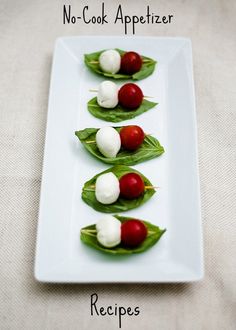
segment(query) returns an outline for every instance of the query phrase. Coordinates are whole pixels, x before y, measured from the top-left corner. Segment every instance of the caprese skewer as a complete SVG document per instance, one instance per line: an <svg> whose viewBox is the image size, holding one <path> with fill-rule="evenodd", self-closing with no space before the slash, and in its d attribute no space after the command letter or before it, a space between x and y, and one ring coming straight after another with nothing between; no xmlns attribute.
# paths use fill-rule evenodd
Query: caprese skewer
<svg viewBox="0 0 236 330"><path fill-rule="evenodd" d="M147 236L147 229L143 222L139 220L135 219L129 219L122 224L118 219L111 215L106 215L98 221L96 225L97 237L98 242L102 245L109 248L114 247L120 244L120 242L123 246L130 247L136 247L144 241Z"/></svg>
<svg viewBox="0 0 236 330"><path fill-rule="evenodd" d="M138 108L142 103L144 98L149 98L152 96L144 96L142 91L140 87L136 84L132 83L127 83L119 88L114 82L106 80L101 83L97 89L90 89L91 92L97 92L97 102L100 107L107 109L114 109L118 104L124 108L128 110L133 110Z"/></svg>
<svg viewBox="0 0 236 330"><path fill-rule="evenodd" d="M118 165L108 170L101 173L85 183L82 193L82 198L84 201L95 209L108 213L120 211L125 211L139 206L148 200L155 192L156 187L154 187L148 179L139 172L127 166L122 165Z"/></svg>
<svg viewBox="0 0 236 330"><path fill-rule="evenodd" d="M145 138L145 134L140 126L135 125L125 126L121 128L119 133L115 128L111 127L104 127L99 129L96 134L95 141L93 140L88 141L87 143L96 143L99 150L104 156L108 158L115 157L118 153L120 151L121 147L125 150L134 151L138 149L142 144Z"/></svg>
<svg viewBox="0 0 236 330"><path fill-rule="evenodd" d="M76 135L87 150L94 156L105 163L112 164L134 165L138 163L158 157L164 152L164 149L156 138L150 134L146 134L140 126L136 125L127 125L129 126L115 127L107 126L99 129L97 128L87 128L75 132Z"/></svg>
<svg viewBox="0 0 236 330"><path fill-rule="evenodd" d="M148 57L143 56L138 53L134 51L125 51L118 49L109 49L89 54L85 54L85 64L91 69L97 73L106 76L117 79L130 79L139 80L144 78L150 75L155 70L156 61Z"/></svg>
<svg viewBox="0 0 236 330"><path fill-rule="evenodd" d="M119 197L129 200L135 199L139 197L144 193L145 189L154 189L158 188L151 185L145 186L144 182L142 178L139 174L132 172L123 175L119 180L114 173L110 172L100 175L96 180L95 186L89 186L95 189L95 194L97 201L103 204L112 204L117 201Z"/></svg>
<svg viewBox="0 0 236 330"><path fill-rule="evenodd" d="M143 63L149 63L153 61L150 59L142 59L142 58L137 52L131 51L125 52L121 55L117 50L113 49L109 49L104 51L99 55L98 61L94 60L90 61L91 64L99 64L100 67L103 72L108 73L114 74L119 72L124 74L131 75L137 72L141 69Z"/></svg>
<svg viewBox="0 0 236 330"><path fill-rule="evenodd" d="M92 246L94 248L112 254L130 254L143 252L155 244L160 238L166 230L158 227L146 221L133 218L123 217L116 215L104 215L96 224L85 227L81 229L81 240L85 243Z"/></svg>

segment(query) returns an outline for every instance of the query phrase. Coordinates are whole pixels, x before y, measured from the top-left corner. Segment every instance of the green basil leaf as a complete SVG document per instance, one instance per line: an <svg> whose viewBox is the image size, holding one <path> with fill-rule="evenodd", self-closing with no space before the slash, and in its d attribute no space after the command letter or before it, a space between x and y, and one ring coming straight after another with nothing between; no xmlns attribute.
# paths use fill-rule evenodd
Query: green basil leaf
<svg viewBox="0 0 236 330"><path fill-rule="evenodd" d="M98 242L97 238L96 225L87 226L81 229L80 237L83 242L97 250L114 255L128 255L136 253L140 253L147 250L155 244L156 244L163 234L165 233L166 229L161 229L157 226L154 225L147 221L141 220L146 226L148 231L148 234L145 240L139 246L134 248L130 248L122 247L122 244L112 248L107 248L103 246ZM122 217L117 215L113 215L123 223L131 218L126 217Z"/></svg>
<svg viewBox="0 0 236 330"><path fill-rule="evenodd" d="M156 138L149 135L146 135L144 140L141 146L135 151L131 151L125 150L121 148L116 157L114 158L108 158L103 155L99 150L95 141L96 139L96 134L99 129L97 128L86 128L86 129L74 132L86 149L95 157L104 163L116 165L117 164L129 165L133 165L152 159L161 155L164 151L164 149ZM122 127L113 127L119 132Z"/></svg>
<svg viewBox="0 0 236 330"><path fill-rule="evenodd" d="M127 80L127 79L138 80L144 79L152 74L155 68L155 66L157 62L149 57L141 56L143 63L141 69L136 73L132 75L130 75L119 73L114 74L108 73L103 72L100 67L98 62L100 54L105 51L103 50L100 51L84 55L84 61L87 67L97 74L102 75L105 77L116 79L120 79ZM126 52L124 51L119 49L115 49L122 55Z"/></svg>
<svg viewBox="0 0 236 330"><path fill-rule="evenodd" d="M94 188L96 181L97 177L105 173L111 172L115 174L118 179L119 179L124 175L128 173L135 173L139 174L142 178L144 182L145 186L153 186L152 184L146 177L136 170L127 166L123 165L117 165L104 171L96 175L91 179L85 183L82 192L82 198L84 201L86 203L94 209L101 212L108 213L113 213L122 212L136 208L142 205L151 198L156 191L153 189L146 189L143 195L135 199L130 200L119 197L115 203L107 205L101 203L96 199L95 194L95 188Z"/></svg>
<svg viewBox="0 0 236 330"><path fill-rule="evenodd" d="M138 108L133 110L129 110L124 108L120 105L118 104L115 108L111 109L107 109L100 106L97 102L97 97L93 97L87 104L89 112L95 117L106 121L113 122L120 122L126 120L131 119L151 109L157 105L158 103L147 101L149 100L143 99L142 103Z"/></svg>

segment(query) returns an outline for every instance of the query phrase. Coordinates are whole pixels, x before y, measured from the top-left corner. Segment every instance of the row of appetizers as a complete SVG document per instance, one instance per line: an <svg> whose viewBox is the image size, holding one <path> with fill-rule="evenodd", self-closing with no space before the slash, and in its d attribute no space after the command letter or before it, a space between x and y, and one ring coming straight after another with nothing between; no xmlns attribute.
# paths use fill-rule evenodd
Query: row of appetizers
<svg viewBox="0 0 236 330"><path fill-rule="evenodd" d="M104 213L119 213L139 207L146 202L154 195L156 187L141 173L127 166L132 165L160 156L164 151L158 140L152 136L145 133L141 127L136 125L116 127L88 128L74 132L87 150L95 157L104 162L115 166L95 176L84 184L82 192L82 198L91 208ZM114 215L104 215L96 224L81 228L81 240L96 249L112 254L131 254L145 251L157 242L165 231L147 221ZM132 83L126 83L119 88L114 82L106 80L101 83L97 90L90 91L97 92L97 96L89 101L87 106L90 113L96 117L111 122L117 122L133 118L155 107L157 103L147 101L139 85ZM155 68L156 60L140 55L135 52L125 52L116 48L85 55L85 64L95 73L114 79L127 79L140 80L152 74Z"/></svg>

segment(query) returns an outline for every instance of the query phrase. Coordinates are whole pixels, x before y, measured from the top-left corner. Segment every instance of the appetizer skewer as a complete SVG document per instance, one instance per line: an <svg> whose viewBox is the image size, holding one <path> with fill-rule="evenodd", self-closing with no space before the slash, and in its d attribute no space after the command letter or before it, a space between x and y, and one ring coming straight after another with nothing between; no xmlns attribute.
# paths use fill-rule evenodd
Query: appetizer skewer
<svg viewBox="0 0 236 330"><path fill-rule="evenodd" d="M166 230L167 229L162 229L146 221L132 218L117 216L119 215L107 215L100 218L96 224L85 227L81 229L81 240L88 245L98 250L115 255L123 255L144 252L156 243L157 243Z"/></svg>
<svg viewBox="0 0 236 330"><path fill-rule="evenodd" d="M121 147L126 150L133 151L137 150L142 144L144 140L145 135L141 127L136 125L130 126L125 126L121 128L119 133L115 128L111 127L104 127L98 130L96 134L95 141L100 152L106 157L110 158L114 156L115 158ZM91 144L91 139L90 142Z"/></svg>
<svg viewBox="0 0 236 330"><path fill-rule="evenodd" d="M130 79L139 80L145 78L153 73L154 69L155 69L156 61L150 58L141 55L136 52L132 51L125 52L125 51L118 49L109 49L107 50L101 51L85 55L85 63L90 69L99 74L116 79Z"/></svg>
<svg viewBox="0 0 236 330"><path fill-rule="evenodd" d="M162 147L157 139L149 134L145 134L142 128L136 125L128 125L130 126L116 127L110 127L110 126L99 128L87 128L83 130L74 132L76 135L87 150L98 159L106 163L113 164L133 165L159 156L164 152L164 148Z"/></svg>
<svg viewBox="0 0 236 330"><path fill-rule="evenodd" d="M112 74L119 72L130 75L140 71L141 68L143 63L149 63L153 61L150 59L142 59L142 58L138 53L131 51L125 53L121 56L119 52L113 49L110 49L105 51L101 53L98 60L93 60L89 61L89 63L94 64L99 64L100 68L105 72L110 73L114 73Z"/></svg>
<svg viewBox="0 0 236 330"><path fill-rule="evenodd" d="M121 197L130 200L135 199L141 196L144 192L146 190L150 189L155 190L159 188L151 185L145 186L142 178L139 174L130 172L121 177L118 181L117 177L111 172L100 175L96 180L96 184L84 189L85 190L94 191L96 198L100 203L105 204L111 204L117 201L118 198Z"/></svg>
<svg viewBox="0 0 236 330"><path fill-rule="evenodd" d="M89 112L94 116L105 121L118 122L129 119L133 118L155 107L157 104L156 102L152 102L146 99L145 98L142 91L139 86L133 83L129 83L125 84L119 88L114 82L108 81L103 81L99 86L97 92L97 96L91 99L87 104ZM93 92L97 90L92 89Z"/></svg>
<svg viewBox="0 0 236 330"><path fill-rule="evenodd" d="M117 50L111 49L109 50L103 51L99 57L98 63L100 67L104 72L113 74L119 72L126 74L131 75L137 72L141 69L143 61L140 55L137 53L132 51L128 52L121 56L119 52ZM143 60L147 62L151 60Z"/></svg>
<svg viewBox="0 0 236 330"><path fill-rule="evenodd" d="M108 248L115 247L121 243L127 247L136 247L142 243L145 239L147 235L147 229L143 222L139 220L134 219L130 219L122 223L115 217L110 215L106 215L98 221L96 225L97 237L98 242L102 245Z"/></svg>
<svg viewBox="0 0 236 330"><path fill-rule="evenodd" d="M109 109L113 109L119 104L125 108L131 110L138 108L141 104L144 98L152 98L152 96L144 96L142 91L139 86L133 83L126 83L119 89L117 85L113 82L107 80L100 84L98 89L90 89L90 92L97 92L97 102L101 107Z"/></svg>
<svg viewBox="0 0 236 330"><path fill-rule="evenodd" d="M144 141L145 135L141 127L136 125L126 126L122 127L118 135L117 130L112 127L104 127L98 130L96 135L96 139L92 140L86 141L87 144L96 143L100 152L107 158L113 157L117 157L116 156L122 146L126 150L133 151L137 150ZM109 149L111 150L109 153Z"/></svg>
<svg viewBox="0 0 236 330"><path fill-rule="evenodd" d="M96 198L100 203L105 204L111 204L117 201L119 197L129 200L135 199L139 197L144 193L145 189L145 185L142 178L139 174L131 172L124 175L119 179L113 173L109 172L109 173L102 174L96 179L95 190L95 194Z"/></svg>
<svg viewBox="0 0 236 330"><path fill-rule="evenodd" d="M127 166L121 165L117 165L97 175L85 183L82 192L82 198L85 202L96 210L108 213L124 211L135 208L141 205L151 198L155 192L155 188L149 180L139 172Z"/></svg>

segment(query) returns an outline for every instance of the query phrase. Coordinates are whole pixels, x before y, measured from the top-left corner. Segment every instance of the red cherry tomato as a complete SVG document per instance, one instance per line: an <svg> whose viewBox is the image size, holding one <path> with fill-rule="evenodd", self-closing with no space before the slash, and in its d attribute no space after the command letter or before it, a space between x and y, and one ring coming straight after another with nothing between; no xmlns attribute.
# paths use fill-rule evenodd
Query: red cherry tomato
<svg viewBox="0 0 236 330"><path fill-rule="evenodd" d="M141 89L136 84L132 83L126 83L128 84L124 84L120 89L118 93L118 99L120 104L124 107L128 109L135 109L138 107L139 107L143 100L143 94Z"/></svg>
<svg viewBox="0 0 236 330"><path fill-rule="evenodd" d="M120 196L127 199L133 199L137 198L143 194L145 187L142 177L139 174L135 173L127 173L121 177L119 181L120 187Z"/></svg>
<svg viewBox="0 0 236 330"><path fill-rule="evenodd" d="M121 144L124 149L133 151L139 148L139 146L143 143L145 136L144 132L143 132L142 128L136 125L133 125L129 126L124 126L120 131Z"/></svg>
<svg viewBox="0 0 236 330"><path fill-rule="evenodd" d="M121 226L121 241L124 246L131 247L135 247L139 245L144 241L147 236L147 229L143 222L139 220L133 219L132 219L125 221Z"/></svg>
<svg viewBox="0 0 236 330"><path fill-rule="evenodd" d="M131 75L137 72L141 69L142 65L142 59L138 53L131 51L130 52L126 52L121 58L121 65L120 72L124 73L125 74Z"/></svg>

